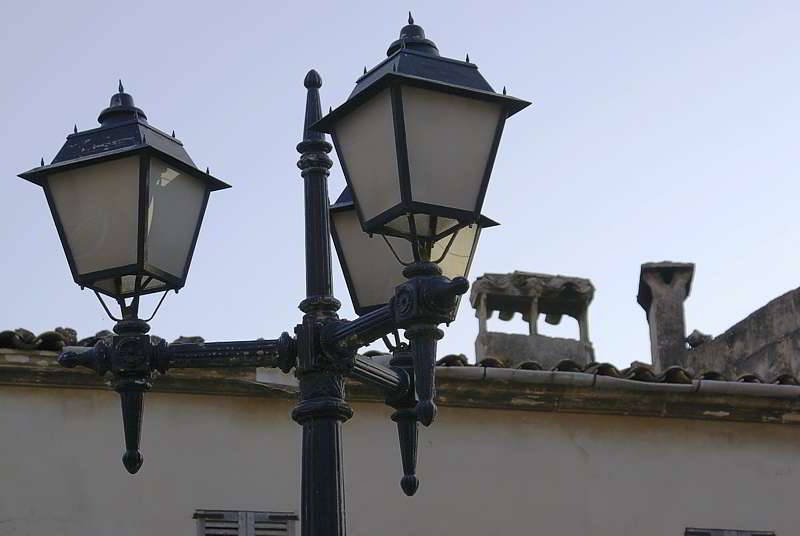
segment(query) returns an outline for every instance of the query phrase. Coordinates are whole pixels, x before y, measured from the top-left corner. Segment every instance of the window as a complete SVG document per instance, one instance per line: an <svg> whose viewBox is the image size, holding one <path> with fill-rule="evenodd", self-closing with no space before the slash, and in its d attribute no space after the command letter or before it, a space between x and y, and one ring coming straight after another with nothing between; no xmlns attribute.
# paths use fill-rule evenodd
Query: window
<svg viewBox="0 0 800 536"><path fill-rule="evenodd" d="M299 519L295 513L285 512L232 511L227 510L197 510L193 517L197 522L197 536L295 536L295 522Z"/></svg>
<svg viewBox="0 0 800 536"><path fill-rule="evenodd" d="M775 532L763 531L735 530L717 529L709 529L687 528L685 532L685 536L776 536Z"/></svg>

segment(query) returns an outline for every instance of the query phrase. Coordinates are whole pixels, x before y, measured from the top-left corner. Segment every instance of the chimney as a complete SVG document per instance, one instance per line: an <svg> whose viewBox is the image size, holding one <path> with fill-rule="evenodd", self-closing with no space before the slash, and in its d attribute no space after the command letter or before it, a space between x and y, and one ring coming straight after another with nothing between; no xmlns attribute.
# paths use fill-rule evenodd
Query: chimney
<svg viewBox="0 0 800 536"><path fill-rule="evenodd" d="M663 262L642 264L641 268L637 301L645 311L650 331L652 365L658 372L673 366L687 367L687 354L684 313L684 301L689 296L694 269L694 263L679 263L664 261Z"/></svg>

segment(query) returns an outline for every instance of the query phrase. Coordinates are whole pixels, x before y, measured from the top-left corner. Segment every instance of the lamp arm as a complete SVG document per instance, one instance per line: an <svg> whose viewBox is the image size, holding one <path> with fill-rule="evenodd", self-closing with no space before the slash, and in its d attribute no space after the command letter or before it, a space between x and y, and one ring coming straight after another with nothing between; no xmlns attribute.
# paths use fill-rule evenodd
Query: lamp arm
<svg viewBox="0 0 800 536"><path fill-rule="evenodd" d="M234 341L199 343L182 343L159 346L155 352L153 368L163 372L171 368L221 368L244 367L275 367L287 372L294 366L296 357L295 340L285 332L277 339L262 339L250 341Z"/></svg>
<svg viewBox="0 0 800 536"><path fill-rule="evenodd" d="M377 387L383 390L388 398L401 397L408 393L410 386L410 377L403 369L386 367L368 358L356 356L353 366L348 375L353 378Z"/></svg>
<svg viewBox="0 0 800 536"><path fill-rule="evenodd" d="M66 368L73 368L77 366L88 368L96 372L101 376L111 369L110 353L108 345L103 341L99 341L92 347L81 347L65 346L58 358L58 364Z"/></svg>
<svg viewBox="0 0 800 536"><path fill-rule="evenodd" d="M329 356L335 359L353 359L357 350L394 331L395 327L393 305L390 303L360 317L354 321L339 320L328 323L323 329L321 335L321 343L323 351Z"/></svg>
<svg viewBox="0 0 800 536"><path fill-rule="evenodd" d="M109 341L98 341L92 348L76 347L65 347L58 359L59 364L67 368L79 366L88 368L102 375L110 371L112 375L112 387L120 394L126 450L123 456L123 464L130 473L136 473L142 465L143 459L139 449L143 411L144 393L150 389L153 371L164 373L170 368L215 368L238 367L278 367L287 372L295 366L297 355L295 341L288 333L284 333L276 340L263 340L201 343L197 344L167 344L163 341L157 344L146 334L149 328L146 322L136 319L119 321L115 328L116 335Z"/></svg>

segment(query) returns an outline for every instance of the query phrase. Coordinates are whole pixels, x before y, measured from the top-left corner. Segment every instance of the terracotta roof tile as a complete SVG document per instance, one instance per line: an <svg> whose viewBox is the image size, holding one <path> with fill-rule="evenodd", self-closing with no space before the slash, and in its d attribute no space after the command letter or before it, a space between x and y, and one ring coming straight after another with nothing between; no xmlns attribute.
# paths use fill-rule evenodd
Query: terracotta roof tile
<svg viewBox="0 0 800 536"><path fill-rule="evenodd" d="M696 380L789 385L800 385L800 379L792 374L783 374L771 379L765 379L754 373L745 374L735 378L729 378L717 371L705 371L694 373L681 367L674 366L658 374L650 365L636 361L628 368L621 371L609 363L594 363L584 366L570 360L562 360L549 370L561 372L572 372L654 383L689 384ZM78 339L76 331L70 328L58 327L51 331L47 331L36 335L29 330L21 329L0 331L0 349L59 351L65 346L93 346L98 340L110 337L114 334L106 330L98 332L94 336ZM448 354L437 361L437 366L450 367L456 366L498 368L508 368L503 361L493 358L487 358L476 364L470 364L465 354ZM536 371L547 370L539 362L529 360L519 364L518 369ZM201 337L180 337L174 342L203 342ZM365 355L378 355L382 352L370 351ZM156 341L163 340L156 336L150 336Z"/></svg>
<svg viewBox="0 0 800 536"><path fill-rule="evenodd" d="M438 366L467 366L468 362L467 357L463 354L449 354L442 358L437 361L436 364ZM370 352L368 352L364 355L369 355Z"/></svg>
<svg viewBox="0 0 800 536"><path fill-rule="evenodd" d="M800 383L797 378L789 374L782 374L776 378L772 383L784 385L800 385Z"/></svg>
<svg viewBox="0 0 800 536"><path fill-rule="evenodd" d="M525 361L518 366L519 369L526 370L542 370L542 366L538 363L534 361Z"/></svg>
<svg viewBox="0 0 800 536"><path fill-rule="evenodd" d="M569 372L583 372L583 368L579 364L572 360L566 359L558 362L553 369L554 371ZM541 366L538 368L541 370Z"/></svg>
<svg viewBox="0 0 800 536"><path fill-rule="evenodd" d="M745 374L740 376L736 381L746 383L765 383L758 375L751 373L749 374Z"/></svg>
<svg viewBox="0 0 800 536"><path fill-rule="evenodd" d="M480 361L477 365L489 368L506 368L503 362L497 359L489 357L491 358L486 358Z"/></svg>
<svg viewBox="0 0 800 536"><path fill-rule="evenodd" d="M521 363L515 368L525 370L547 370L558 372L571 372L605 376L636 381L655 383L682 384L690 384L695 380L777 384L784 385L800 385L800 379L790 374L783 374L767 381L755 374L748 374L735 378L729 378L717 371L704 371L696 373L678 366L671 367L657 374L651 365L635 361L628 369L620 370L610 363L594 363L584 366L570 360L562 360L549 370L536 361L529 360ZM468 364L463 354L451 354L443 357L437 361L437 366L463 366L497 368L508 368L502 361L494 358L487 358L476 364Z"/></svg>
<svg viewBox="0 0 800 536"><path fill-rule="evenodd" d="M47 331L37 335L22 328L11 330L0 331L0 348L23 350L59 351L65 346L77 346L90 347L95 345L99 340L113 338L113 332L106 330L101 331L92 336L78 340L76 331L70 328L58 327L51 331ZM178 343L193 342L204 342L201 337L182 337L173 341ZM156 343L164 339L152 334L151 338Z"/></svg>

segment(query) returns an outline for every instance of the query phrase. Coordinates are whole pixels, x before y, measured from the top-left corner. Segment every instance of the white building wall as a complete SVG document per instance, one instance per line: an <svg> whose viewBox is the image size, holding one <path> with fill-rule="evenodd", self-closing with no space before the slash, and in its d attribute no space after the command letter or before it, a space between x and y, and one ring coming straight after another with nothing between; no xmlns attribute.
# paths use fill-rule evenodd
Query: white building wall
<svg viewBox="0 0 800 536"><path fill-rule="evenodd" d="M444 408L432 427L421 431L418 474L422 482L416 497L406 498L399 488L401 469L395 430L387 406L355 403L356 416L343 427L349 536L515 535L579 536L681 536L686 526L774 531L781 536L800 535L800 432L789 426L647 418ZM0 386L0 536L107 536L194 535L193 512L197 509L277 510L299 512L299 427L289 419L293 401L256 398L150 393L146 396L142 448L145 462L138 475L129 476L122 466L123 439L118 395L107 391Z"/></svg>

